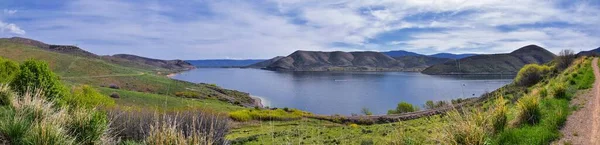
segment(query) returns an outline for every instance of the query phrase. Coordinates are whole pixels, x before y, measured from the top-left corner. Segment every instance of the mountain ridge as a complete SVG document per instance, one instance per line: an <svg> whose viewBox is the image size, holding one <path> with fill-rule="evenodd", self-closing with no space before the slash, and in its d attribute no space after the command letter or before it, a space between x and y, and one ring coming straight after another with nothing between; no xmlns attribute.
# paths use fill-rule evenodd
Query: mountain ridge
<svg viewBox="0 0 600 145"><path fill-rule="evenodd" d="M527 64L533 64L531 63L540 64L550 62L556 55L541 47L536 45L527 45L509 53L497 54L491 54L475 55L454 61L450 61L445 63L433 65L422 71L422 73L431 75L452 74L516 74L520 68Z"/></svg>

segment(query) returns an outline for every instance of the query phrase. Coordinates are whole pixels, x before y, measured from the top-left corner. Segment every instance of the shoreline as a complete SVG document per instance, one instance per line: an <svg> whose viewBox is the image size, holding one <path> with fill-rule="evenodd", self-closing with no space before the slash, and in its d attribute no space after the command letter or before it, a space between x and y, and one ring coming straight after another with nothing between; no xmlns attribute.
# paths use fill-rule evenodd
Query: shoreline
<svg viewBox="0 0 600 145"><path fill-rule="evenodd" d="M255 103L254 101L254 105L255 105L261 108L268 107L270 107L270 104L268 100L264 99L264 98L259 96L249 95L253 100L254 98Z"/></svg>

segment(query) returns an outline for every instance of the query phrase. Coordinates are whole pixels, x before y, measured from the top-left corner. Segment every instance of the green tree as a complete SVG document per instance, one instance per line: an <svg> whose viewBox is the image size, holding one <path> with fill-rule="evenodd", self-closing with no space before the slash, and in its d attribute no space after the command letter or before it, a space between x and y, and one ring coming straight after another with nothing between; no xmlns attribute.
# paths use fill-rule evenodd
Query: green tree
<svg viewBox="0 0 600 145"><path fill-rule="evenodd" d="M5 59L0 57L0 84L9 83L13 78L19 71L19 65L15 62Z"/></svg>
<svg viewBox="0 0 600 145"><path fill-rule="evenodd" d="M60 83L59 79L50 69L47 63L40 61L32 60L28 60L20 65L20 71L16 75L10 85L17 93L23 94L28 91L33 91L39 88L42 92L41 93L49 99L61 98L69 94L64 86Z"/></svg>
<svg viewBox="0 0 600 145"><path fill-rule="evenodd" d="M427 102L426 100L425 107L427 109L434 109L435 107L435 105L433 101L432 100L428 100Z"/></svg>
<svg viewBox="0 0 600 145"><path fill-rule="evenodd" d="M371 109L369 109L365 107L364 106L361 110L361 113L365 115L373 115L373 113L369 110Z"/></svg>
<svg viewBox="0 0 600 145"><path fill-rule="evenodd" d="M401 102L397 105L396 112L396 113L400 114L401 113L405 113L417 111L420 109L417 107L412 105L412 104L405 102Z"/></svg>

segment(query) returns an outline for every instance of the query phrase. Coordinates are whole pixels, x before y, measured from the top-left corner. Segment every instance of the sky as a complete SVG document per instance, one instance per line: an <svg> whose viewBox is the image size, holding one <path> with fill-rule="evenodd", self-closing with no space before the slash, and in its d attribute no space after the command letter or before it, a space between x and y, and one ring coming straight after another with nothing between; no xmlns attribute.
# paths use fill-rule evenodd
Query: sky
<svg viewBox="0 0 600 145"><path fill-rule="evenodd" d="M445 52L456 53L506 53L529 44L536 44L556 53L563 49L570 49L577 51L600 48L600 0L176 0L1 0L0 5L0 37L26 37L53 44L75 45L96 54L107 55L125 53L163 59L262 59L288 55L297 50L330 51L376 51L403 50L426 54Z"/></svg>

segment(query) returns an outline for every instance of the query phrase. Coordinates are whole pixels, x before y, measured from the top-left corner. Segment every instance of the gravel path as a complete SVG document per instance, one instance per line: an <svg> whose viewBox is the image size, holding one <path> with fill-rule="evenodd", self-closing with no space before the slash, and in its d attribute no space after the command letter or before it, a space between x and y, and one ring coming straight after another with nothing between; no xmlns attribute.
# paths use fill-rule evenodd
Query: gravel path
<svg viewBox="0 0 600 145"><path fill-rule="evenodd" d="M585 145L599 145L600 143L600 122L600 71L598 67L598 58L594 58L592 65L594 73L596 79L593 88L589 91L583 94L580 94L571 101L571 104L582 107L569 116L565 125L561 130L562 135L563 133L563 138L552 144L562 144Z"/></svg>

